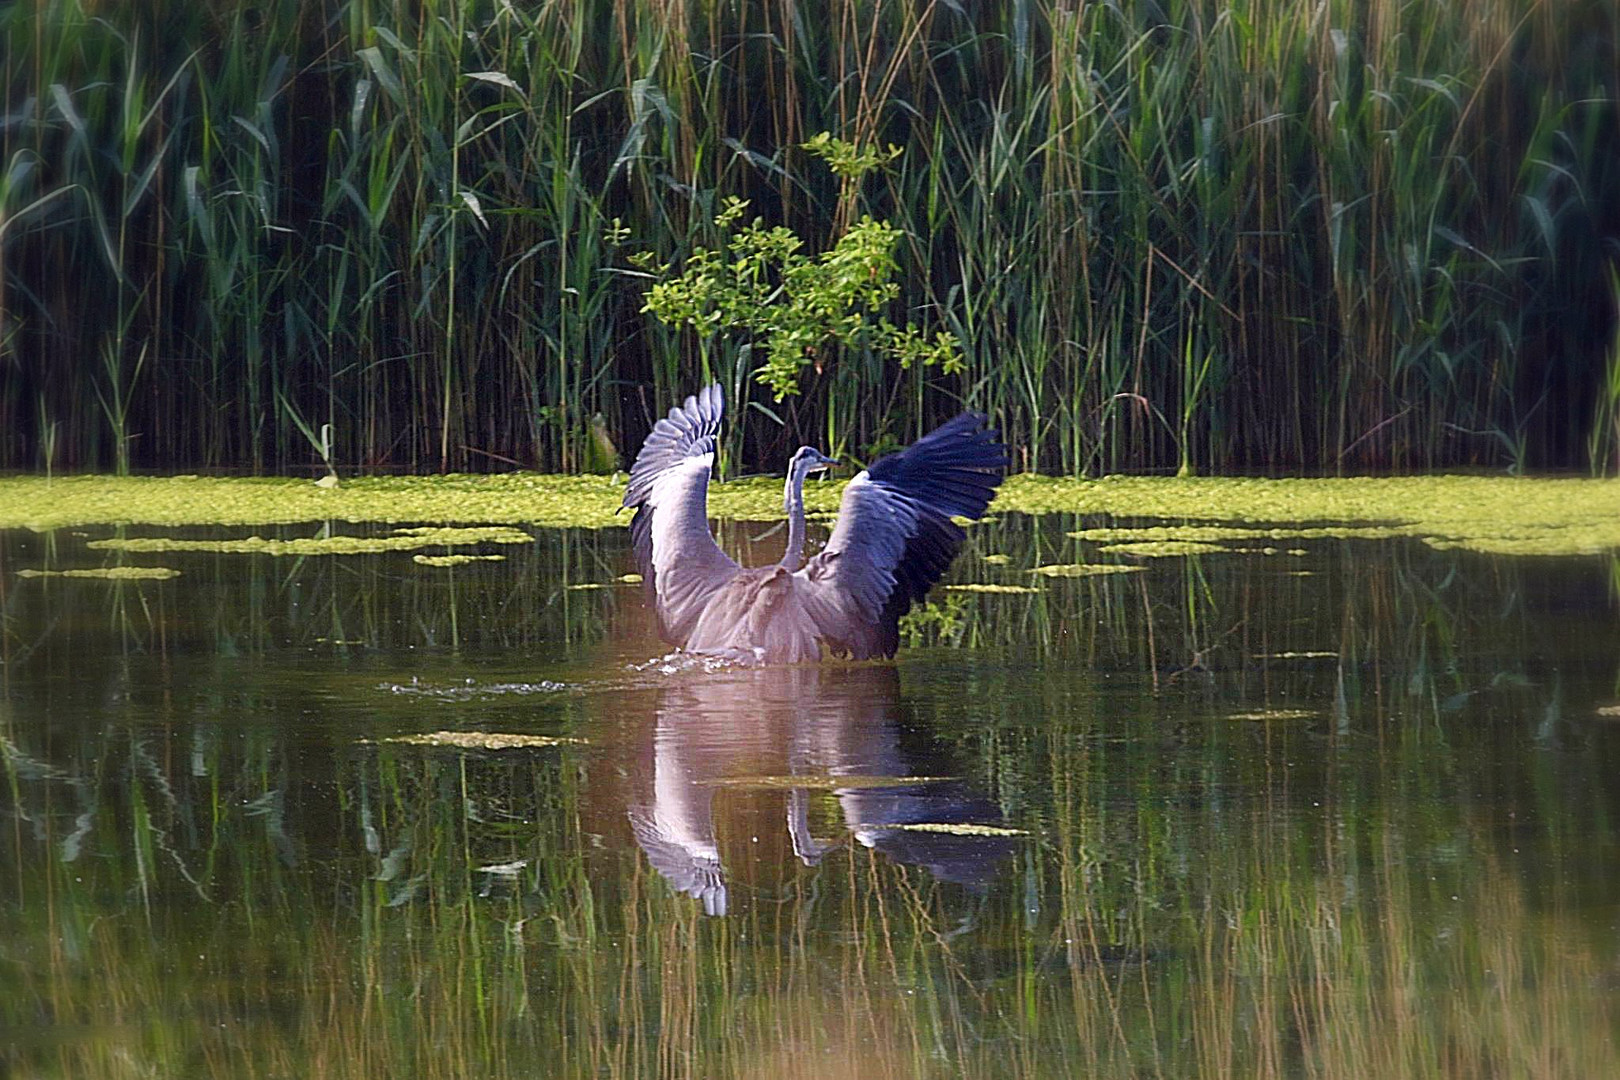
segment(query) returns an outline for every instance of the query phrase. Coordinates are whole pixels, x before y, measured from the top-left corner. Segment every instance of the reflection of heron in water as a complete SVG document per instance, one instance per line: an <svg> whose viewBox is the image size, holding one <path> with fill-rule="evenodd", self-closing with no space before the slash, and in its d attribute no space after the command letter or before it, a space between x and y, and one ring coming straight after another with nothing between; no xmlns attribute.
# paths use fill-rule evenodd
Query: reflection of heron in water
<svg viewBox="0 0 1620 1080"><path fill-rule="evenodd" d="M787 787L787 826L795 855L811 866L848 839L820 840L810 834L809 791L832 789L849 836L900 863L922 866L939 879L982 890L1014 847L1007 837L906 830L900 826L919 824L999 823L999 806L961 779L931 779L951 772L948 756L902 723L897 671L888 666L852 666L741 669L709 673L669 686L662 694L634 777L629 815L635 837L653 865L676 889L701 900L707 914L726 914L729 894L712 816L716 781L774 773L770 787ZM794 788L787 776L805 776L808 786ZM898 782L868 787L873 777ZM838 787L836 777L851 777L849 787Z"/></svg>
<svg viewBox="0 0 1620 1080"><path fill-rule="evenodd" d="M837 523L823 551L805 562L804 481L808 473L837 463L812 447L801 447L790 463L783 497L789 533L785 555L776 566L742 568L719 548L708 528L706 495L724 408L719 384L709 386L658 421L636 458L623 506L637 508L630 529L635 553L656 609L661 637L685 650L778 664L820 659L823 648L858 659L894 655L898 645L897 620L924 596L949 566L965 535L952 517L977 519L985 512L1006 465L1006 451L978 413L963 413L902 451L883 457L855 476L844 490Z"/></svg>

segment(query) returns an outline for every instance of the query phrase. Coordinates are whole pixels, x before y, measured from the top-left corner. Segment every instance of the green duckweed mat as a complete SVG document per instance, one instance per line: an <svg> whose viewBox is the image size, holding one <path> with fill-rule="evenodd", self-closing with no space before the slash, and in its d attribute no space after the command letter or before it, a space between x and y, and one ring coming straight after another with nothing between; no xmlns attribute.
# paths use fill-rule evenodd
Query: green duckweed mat
<svg viewBox="0 0 1620 1080"><path fill-rule="evenodd" d="M1138 536L1126 528L1084 538L1117 543L1217 540L1222 527L1264 532L1266 539L1411 536L1434 545L1524 556L1599 553L1620 549L1620 480L1468 476L1302 479L1114 477L1091 480L1020 475L1008 478L992 508L995 512L1072 513L1150 520L1156 531ZM623 478L515 474L354 478L328 489L303 479L178 477L0 478L0 526L42 530L85 525L258 526L318 521L459 523L601 528L627 525L628 516L616 513L623 491ZM711 489L710 512L717 518L767 520L782 516L781 481L759 478L717 485ZM823 513L835 510L843 483L830 480L807 485L807 509Z"/></svg>

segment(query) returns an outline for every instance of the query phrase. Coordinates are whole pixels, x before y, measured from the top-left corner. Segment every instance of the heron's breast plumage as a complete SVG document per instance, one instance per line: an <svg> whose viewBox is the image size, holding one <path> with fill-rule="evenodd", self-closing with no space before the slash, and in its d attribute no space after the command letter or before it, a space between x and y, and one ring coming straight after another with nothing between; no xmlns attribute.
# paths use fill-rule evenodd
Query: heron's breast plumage
<svg viewBox="0 0 1620 1080"><path fill-rule="evenodd" d="M801 585L785 567L773 566L743 570L714 592L684 646L688 651L738 657L771 664L818 660L821 654L815 622L805 606Z"/></svg>

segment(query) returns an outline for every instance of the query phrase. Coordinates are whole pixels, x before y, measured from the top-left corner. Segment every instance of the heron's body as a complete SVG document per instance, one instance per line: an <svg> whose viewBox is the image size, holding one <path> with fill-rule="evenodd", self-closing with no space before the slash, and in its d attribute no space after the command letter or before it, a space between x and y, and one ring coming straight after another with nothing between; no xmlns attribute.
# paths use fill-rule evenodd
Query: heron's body
<svg viewBox="0 0 1620 1080"><path fill-rule="evenodd" d="M793 663L818 660L821 654L815 622L805 605L806 583L780 565L741 569L711 594L690 635L680 646L692 652L721 655L754 656L767 663Z"/></svg>
<svg viewBox="0 0 1620 1080"><path fill-rule="evenodd" d="M964 413L904 450L880 459L846 486L837 524L823 552L804 561L805 524L801 487L806 475L833 462L809 446L800 449L790 465L784 491L789 533L786 554L775 566L743 569L720 550L707 526L706 493L723 406L719 386L710 386L659 421L637 457L623 505L638 510L631 526L633 544L658 613L660 632L670 643L690 651L774 664L817 660L827 651L858 658L893 655L898 645L898 620L945 572L965 536L952 517L979 518L988 505L1005 465L1005 452L979 414Z"/></svg>

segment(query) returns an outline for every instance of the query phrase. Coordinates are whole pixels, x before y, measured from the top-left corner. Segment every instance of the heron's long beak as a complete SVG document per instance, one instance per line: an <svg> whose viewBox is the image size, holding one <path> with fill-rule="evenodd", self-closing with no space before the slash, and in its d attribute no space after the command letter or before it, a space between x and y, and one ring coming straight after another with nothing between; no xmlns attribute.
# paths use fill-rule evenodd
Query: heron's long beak
<svg viewBox="0 0 1620 1080"><path fill-rule="evenodd" d="M839 464L838 459L824 458L817 461L810 466L810 471L822 471Z"/></svg>

